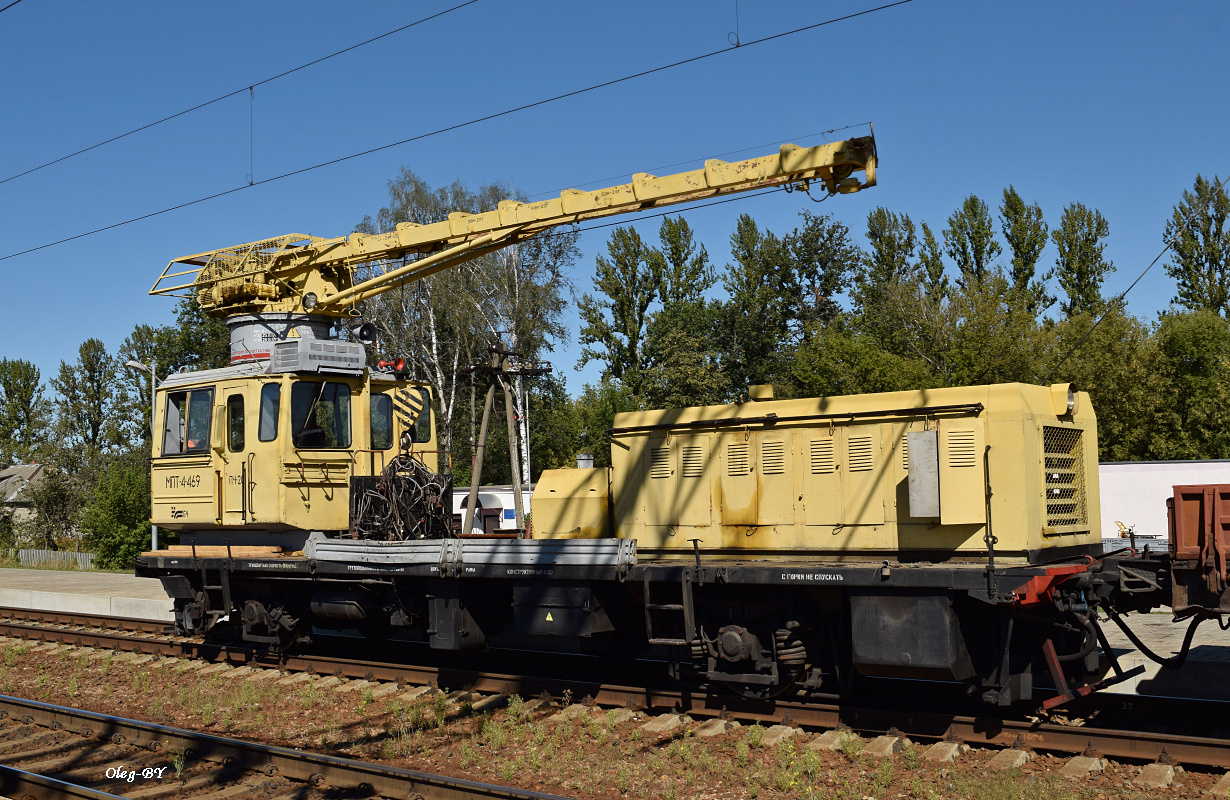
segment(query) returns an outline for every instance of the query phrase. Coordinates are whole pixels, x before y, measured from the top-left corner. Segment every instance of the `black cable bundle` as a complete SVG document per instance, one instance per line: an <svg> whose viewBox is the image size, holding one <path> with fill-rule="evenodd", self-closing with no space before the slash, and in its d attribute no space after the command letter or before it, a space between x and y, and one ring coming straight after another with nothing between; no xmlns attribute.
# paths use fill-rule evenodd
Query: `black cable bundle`
<svg viewBox="0 0 1230 800"><path fill-rule="evenodd" d="M352 498L351 532L358 538L390 541L420 539L440 539L452 535L451 481L447 475L432 472L420 461L403 453L393 458L377 481L362 490L357 498Z"/></svg>

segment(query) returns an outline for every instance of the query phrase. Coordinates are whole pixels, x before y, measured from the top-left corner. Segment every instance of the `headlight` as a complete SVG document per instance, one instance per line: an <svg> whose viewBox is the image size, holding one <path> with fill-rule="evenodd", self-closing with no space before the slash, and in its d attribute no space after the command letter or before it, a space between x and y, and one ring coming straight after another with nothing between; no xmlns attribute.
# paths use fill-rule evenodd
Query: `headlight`
<svg viewBox="0 0 1230 800"><path fill-rule="evenodd" d="M303 296L303 307L309 310L315 307L317 303L317 294L309 292Z"/></svg>

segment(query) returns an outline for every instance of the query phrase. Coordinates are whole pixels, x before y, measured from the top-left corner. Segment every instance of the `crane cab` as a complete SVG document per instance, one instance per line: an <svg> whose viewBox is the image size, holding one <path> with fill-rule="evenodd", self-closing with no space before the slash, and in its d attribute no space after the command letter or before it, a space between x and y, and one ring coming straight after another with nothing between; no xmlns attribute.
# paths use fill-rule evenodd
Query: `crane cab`
<svg viewBox="0 0 1230 800"><path fill-rule="evenodd" d="M370 369L273 372L270 360L213 370L170 375L157 389L152 467L152 522L163 528L194 534L186 539L197 544L274 545L297 551L311 530L330 536L342 535L348 529L352 480L380 475L399 453L407 452L434 473L447 470L447 458L438 450L429 386Z"/></svg>

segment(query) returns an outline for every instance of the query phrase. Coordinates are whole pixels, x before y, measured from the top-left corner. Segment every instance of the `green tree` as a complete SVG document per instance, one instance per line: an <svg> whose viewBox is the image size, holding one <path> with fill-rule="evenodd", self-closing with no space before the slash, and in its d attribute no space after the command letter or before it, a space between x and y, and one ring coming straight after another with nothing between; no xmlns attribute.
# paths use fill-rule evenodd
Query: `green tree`
<svg viewBox="0 0 1230 800"><path fill-rule="evenodd" d="M1154 414L1150 417L1151 457L1166 459L1224 459L1230 456L1230 323L1211 308L1192 312L1162 314L1155 336L1159 358L1155 372L1165 381Z"/></svg>
<svg viewBox="0 0 1230 800"><path fill-rule="evenodd" d="M721 345L731 386L739 387L770 382L780 356L792 345L792 327L800 300L800 289L788 247L773 233L761 230L749 215L742 214L730 239L733 262L727 265L723 283L729 298L722 306Z"/></svg>
<svg viewBox="0 0 1230 800"><path fill-rule="evenodd" d="M579 304L579 313L582 323L580 342L583 346L579 367L593 361L604 363L603 374L622 382L635 394L639 391L644 363L643 342L650 317L650 307L658 299L662 278L658 271L661 265L635 229L616 227L607 246L608 257L598 256L594 281L595 295L585 294Z"/></svg>
<svg viewBox="0 0 1230 800"><path fill-rule="evenodd" d="M686 326L663 326L661 333L653 336L654 353L644 374L642 401L648 408L681 408L693 406L719 404L727 397L727 386L721 376L718 355L711 348L708 340L697 335Z"/></svg>
<svg viewBox="0 0 1230 800"><path fill-rule="evenodd" d="M995 239L992 219L987 204L975 195L970 195L948 219L948 226L943 232L946 253L957 266L960 276L957 283L963 288L979 285L984 280L993 261L1002 254L1002 248Z"/></svg>
<svg viewBox="0 0 1230 800"><path fill-rule="evenodd" d="M876 338L864 335L839 322L823 329L800 346L785 376L792 395L804 397L820 397L929 388L937 385L937 380L924 361L899 356L885 350Z"/></svg>
<svg viewBox="0 0 1230 800"><path fill-rule="evenodd" d="M1000 207L1001 229L1011 253L1011 278L1013 290L1028 311L1035 316L1051 305L1055 299L1048 294L1045 282L1052 277L1049 271L1039 279L1035 278L1037 264L1047 243L1049 230L1038 204L1027 205L1011 184L1003 193L1003 201Z"/></svg>
<svg viewBox="0 0 1230 800"><path fill-rule="evenodd" d="M915 225L908 215L891 212L881 206L868 213L866 235L870 248L860 259L860 264L854 278L853 304L862 329L876 337L888 351L898 352L900 348L896 326L890 323L882 312L886 298L903 283L916 284L919 267L915 260L918 243Z"/></svg>
<svg viewBox="0 0 1230 800"><path fill-rule="evenodd" d="M1055 373L1051 381L1072 381L1080 390L1089 392L1098 420L1099 458L1104 461L1123 461L1153 458L1150 432L1165 382L1158 369L1156 342L1147 324L1118 306L1111 308L1100 325L1090 333L1095 318L1087 313L1059 321L1049 333L1053 337L1042 350L1050 363L1042 365L1041 375L1049 374L1054 363L1070 350L1088 334L1088 338Z"/></svg>
<svg viewBox="0 0 1230 800"><path fill-rule="evenodd" d="M60 446L70 448L79 458L68 459L67 464L74 468L78 466L96 467L99 458L125 438L122 428L123 416L120 412L121 400L116 380L117 364L100 340L90 338L79 347L77 362L71 364L61 361L58 375L51 382L58 395L56 402L56 423Z"/></svg>
<svg viewBox="0 0 1230 800"><path fill-rule="evenodd" d="M29 484L24 493L31 505L33 516L21 524L31 532L31 539L44 549L57 550L76 534L84 498L89 494L81 478L49 464L44 468L38 477Z"/></svg>
<svg viewBox="0 0 1230 800"><path fill-rule="evenodd" d="M923 236L920 244L918 270L927 299L933 303L942 302L948 294L949 284L945 269L941 247L928 224L924 222L921 226Z"/></svg>
<svg viewBox="0 0 1230 800"><path fill-rule="evenodd" d="M580 426L577 453L593 454L595 467L608 467L611 463L610 455L611 445L607 433L613 425L615 414L639 410L640 406L630 390L619 382L608 377L595 384L586 384L575 402L577 416Z"/></svg>
<svg viewBox="0 0 1230 800"><path fill-rule="evenodd" d="M704 246L696 242L693 231L682 216L673 219L668 216L663 218L659 231L660 247L651 249L647 254L650 270L658 279L657 295L664 311L669 312L701 302L704 291L714 282L715 274Z"/></svg>
<svg viewBox="0 0 1230 800"><path fill-rule="evenodd" d="M874 309L886 286L913 279L916 270L915 255L918 245L915 225L907 214L899 215L883 207L878 207L868 213L866 234L870 249L861 259L862 268L855 279L855 305Z"/></svg>
<svg viewBox="0 0 1230 800"><path fill-rule="evenodd" d="M469 443L454 434L460 404L466 399L464 367L489 358L484 348L498 339L533 360L569 334L561 322L568 271L578 255L576 230L566 229L494 251L416 282L403 284L370 300L364 317L380 331L378 345L368 351L373 362L382 355L406 358L412 376L430 382L439 405L438 420L442 447L449 449L460 466L470 454ZM388 184L388 203L373 216L366 216L356 229L368 233L387 233L401 223L430 224L446 220L451 212L480 213L496 208L500 201L518 198L514 188L494 181L473 191L459 181L435 189L405 167ZM514 382L514 410L521 423L520 462L528 472L532 454L526 442L527 409L532 392L524 381ZM358 278L376 277L419 257L361 265Z"/></svg>
<svg viewBox="0 0 1230 800"><path fill-rule="evenodd" d="M81 527L86 536L85 541L95 554L97 565L106 568L131 568L134 558L150 546L150 490L148 465L142 454L132 453L111 460L101 472L82 516Z"/></svg>
<svg viewBox="0 0 1230 800"><path fill-rule="evenodd" d="M151 411L153 403L149 373L122 366L117 371L121 396L120 405L127 420L126 429L136 432L136 438L131 442L125 444L133 447L140 446L143 451L149 451L151 435ZM168 362L162 359L173 358L172 345L178 337L178 330L170 326L158 328L145 324L138 324L121 345L115 360L122 365L131 360L146 365L156 365L160 375L165 375Z"/></svg>
<svg viewBox="0 0 1230 800"><path fill-rule="evenodd" d="M0 563L4 560L8 550L16 548L17 544L17 526L14 519L14 509L5 505L0 505Z"/></svg>
<svg viewBox="0 0 1230 800"><path fill-rule="evenodd" d="M1166 265L1166 270L1176 282L1178 291L1175 302L1190 310L1208 309L1224 316L1230 316L1230 234L1226 224L1230 211L1230 198L1216 176L1211 181L1198 174L1192 191L1184 191L1181 202L1176 206L1165 228L1164 239L1171 244L1175 256Z"/></svg>
<svg viewBox="0 0 1230 800"><path fill-rule="evenodd" d="M379 331L378 344L367 353L373 363L382 356L405 358L412 377L429 382L439 405L437 417L441 446L453 453L460 473L462 461L454 425L467 379L460 370L484 357L483 347L491 342L482 330L473 310L474 271L487 265L471 261L459 267L443 271L425 280L401 285L370 300L363 318L373 323ZM474 192L459 181L435 189L410 170L402 166L397 176L387 182L388 201L374 216L365 216L355 229L367 233L385 233L393 231L399 223L431 224L447 219L449 212L479 213L495 206L513 193L499 183L486 184ZM374 277L404 265L402 260L363 265L355 276L360 279Z"/></svg>
<svg viewBox="0 0 1230 800"><path fill-rule="evenodd" d="M0 466L30 462L46 437L50 417L39 370L33 363L18 359L0 359Z"/></svg>
<svg viewBox="0 0 1230 800"><path fill-rule="evenodd" d="M222 320L206 316L195 299L183 298L176 308L176 321L174 325L160 327L153 332L150 347L145 353L151 357L157 353L160 373L164 375L181 370L193 371L222 368L230 365L230 330Z"/></svg>
<svg viewBox="0 0 1230 800"><path fill-rule="evenodd" d="M973 385L1005 381L1036 380L1038 355L1042 350L1037 322L1028 315L1012 314L1008 278L999 267L986 273L980 282L954 287L943 301L937 302L919 287L899 283L882 304L880 324L897 329L901 350L894 354L925 364L932 376L931 384L941 386Z"/></svg>
<svg viewBox="0 0 1230 800"><path fill-rule="evenodd" d="M534 238L524 243L499 250L480 268L473 271L471 284L474 288L469 302L477 319L482 321L489 341L504 340L510 349L528 360L537 360L558 341L566 341L570 333L561 321L566 304L562 290L572 288L567 274L580 253L576 244L579 234L574 230L566 230L555 235ZM530 483L533 460L529 437L530 382L519 375L510 381L518 430L519 463L522 483Z"/></svg>
<svg viewBox="0 0 1230 800"><path fill-rule="evenodd" d="M536 381L534 389L530 394L530 432L531 456L534 469L533 480L537 481L543 470L575 466L581 429L581 424L576 405L568 396L563 381L549 376Z"/></svg>
<svg viewBox="0 0 1230 800"><path fill-rule="evenodd" d="M1086 313L1096 315L1104 309L1106 302L1102 295L1101 289L1106 276L1115 269L1113 264L1104 258L1105 239L1109 234L1109 225L1101 213L1078 202L1065 207L1058 227L1051 234L1058 250L1056 269L1059 284L1068 299L1060 301L1062 311L1067 318Z"/></svg>
<svg viewBox="0 0 1230 800"><path fill-rule="evenodd" d="M793 272L792 281L788 286L791 302L796 304L795 319L799 340L805 340L813 329L831 323L841 311L836 297L846 289L851 276L857 269L862 257L861 252L851 239L849 229L830 215L816 215L806 210L801 212L802 224L785 237L784 243L792 263Z"/></svg>

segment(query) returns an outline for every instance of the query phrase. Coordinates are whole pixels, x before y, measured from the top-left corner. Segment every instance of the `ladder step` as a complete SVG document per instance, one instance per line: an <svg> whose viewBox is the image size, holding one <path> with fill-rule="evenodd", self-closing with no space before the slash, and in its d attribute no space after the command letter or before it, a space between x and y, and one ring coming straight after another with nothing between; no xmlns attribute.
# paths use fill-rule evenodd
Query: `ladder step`
<svg viewBox="0 0 1230 800"><path fill-rule="evenodd" d="M687 646L690 644L687 640L681 639L650 638L648 641L652 645L668 645Z"/></svg>
<svg viewBox="0 0 1230 800"><path fill-rule="evenodd" d="M681 604L646 604L644 607L651 610L661 610L678 611L682 612L685 607Z"/></svg>

